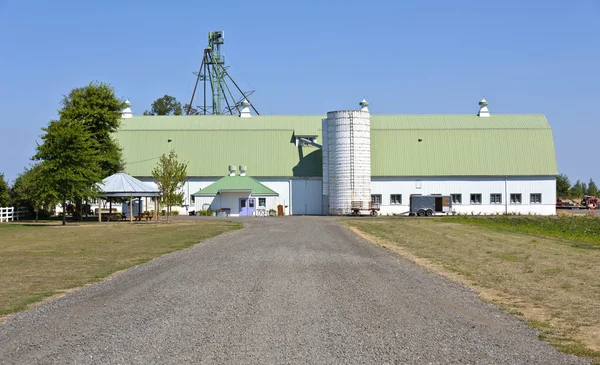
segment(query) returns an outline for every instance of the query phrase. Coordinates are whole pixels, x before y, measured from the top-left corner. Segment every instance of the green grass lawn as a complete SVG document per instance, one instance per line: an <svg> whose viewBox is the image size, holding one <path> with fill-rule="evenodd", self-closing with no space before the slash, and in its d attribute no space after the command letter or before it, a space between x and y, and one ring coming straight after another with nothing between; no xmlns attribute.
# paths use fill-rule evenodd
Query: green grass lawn
<svg viewBox="0 0 600 365"><path fill-rule="evenodd" d="M131 224L124 222L99 224L95 223L73 224L63 227L59 223L41 224L0 224L0 316L23 310L30 304L83 285L100 280L113 273L148 261L164 254L187 248L208 238L213 237L229 230L241 228L241 224L222 221L181 221L168 224Z"/></svg>
<svg viewBox="0 0 600 365"><path fill-rule="evenodd" d="M566 215L564 216L547 217L535 216L531 217L511 216L479 217L460 216L456 217L444 217L442 221L474 225L524 233L549 237L561 238L600 245L600 217L584 216Z"/></svg>

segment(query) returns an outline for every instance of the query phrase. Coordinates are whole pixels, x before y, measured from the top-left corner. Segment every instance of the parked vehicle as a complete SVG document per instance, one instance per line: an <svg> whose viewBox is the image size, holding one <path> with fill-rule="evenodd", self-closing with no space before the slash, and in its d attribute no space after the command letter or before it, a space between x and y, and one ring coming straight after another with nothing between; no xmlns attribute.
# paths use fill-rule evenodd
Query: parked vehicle
<svg viewBox="0 0 600 365"><path fill-rule="evenodd" d="M582 200L581 203L586 209L596 209L600 204L600 199L597 198L593 196L589 196L585 195Z"/></svg>
<svg viewBox="0 0 600 365"><path fill-rule="evenodd" d="M410 214L420 216L431 216L436 213L443 213L450 212L452 207L452 201L450 196L434 195L410 195Z"/></svg>
<svg viewBox="0 0 600 365"><path fill-rule="evenodd" d="M362 210L366 210L370 211L370 215L373 216L377 216L380 209L380 204L376 202L371 201L367 206L366 203L362 201L352 201L351 204L352 215L360 215L360 211Z"/></svg>

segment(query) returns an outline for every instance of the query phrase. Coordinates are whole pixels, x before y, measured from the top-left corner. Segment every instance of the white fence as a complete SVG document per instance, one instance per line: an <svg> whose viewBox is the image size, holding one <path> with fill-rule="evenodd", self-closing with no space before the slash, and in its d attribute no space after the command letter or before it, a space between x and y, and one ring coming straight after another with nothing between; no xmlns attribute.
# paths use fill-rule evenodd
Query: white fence
<svg viewBox="0 0 600 365"><path fill-rule="evenodd" d="M16 209L13 207L0 207L0 223L5 222L14 221L15 219L18 220L21 218L26 216L27 212L26 208L20 208Z"/></svg>
<svg viewBox="0 0 600 365"><path fill-rule="evenodd" d="M14 207L0 207L0 223L4 222L13 221L14 221L15 211L14 212Z"/></svg>

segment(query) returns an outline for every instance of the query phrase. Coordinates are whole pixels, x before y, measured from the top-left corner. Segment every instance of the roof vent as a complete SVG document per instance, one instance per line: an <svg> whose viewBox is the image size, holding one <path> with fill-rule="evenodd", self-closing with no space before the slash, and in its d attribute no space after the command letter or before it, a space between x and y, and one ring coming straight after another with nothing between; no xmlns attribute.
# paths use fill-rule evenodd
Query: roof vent
<svg viewBox="0 0 600 365"><path fill-rule="evenodd" d="M489 111L487 107L488 106L488 102L487 102L484 97L479 103L480 108L478 114L478 116L483 118L490 117L490 115Z"/></svg>
<svg viewBox="0 0 600 365"><path fill-rule="evenodd" d="M232 165L230 165L228 166L229 176L235 176L236 172L236 166Z"/></svg>
<svg viewBox="0 0 600 365"><path fill-rule="evenodd" d="M240 113L240 118L251 118L250 109L251 104L247 99L243 99L245 100L241 103L242 108L243 107Z"/></svg>
<svg viewBox="0 0 600 365"><path fill-rule="evenodd" d="M367 99L363 99L359 104L361 107L361 111L369 112L368 105L369 107L369 103L365 100Z"/></svg>
<svg viewBox="0 0 600 365"><path fill-rule="evenodd" d="M244 165L240 165L239 167L240 171L240 176L246 176L247 168L248 167Z"/></svg>
<svg viewBox="0 0 600 365"><path fill-rule="evenodd" d="M122 110L122 116L120 116L124 119L128 119L133 117L132 111L131 108L131 104L129 100L126 100L125 105L126 105L125 109Z"/></svg>

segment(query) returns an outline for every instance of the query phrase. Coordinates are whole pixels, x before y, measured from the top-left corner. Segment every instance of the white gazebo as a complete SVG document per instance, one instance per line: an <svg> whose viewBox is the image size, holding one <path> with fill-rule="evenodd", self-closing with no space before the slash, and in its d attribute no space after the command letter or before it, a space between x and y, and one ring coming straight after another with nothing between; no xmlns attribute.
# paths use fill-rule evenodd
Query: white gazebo
<svg viewBox="0 0 600 365"><path fill-rule="evenodd" d="M133 198L145 198L152 197L155 205L155 215L158 219L158 211L157 207L160 194L159 190L123 172L119 172L106 178L98 185L99 197L102 198L129 198L130 221L133 221L133 211L132 207L133 203ZM99 221L101 220L102 199L100 199L98 215Z"/></svg>

